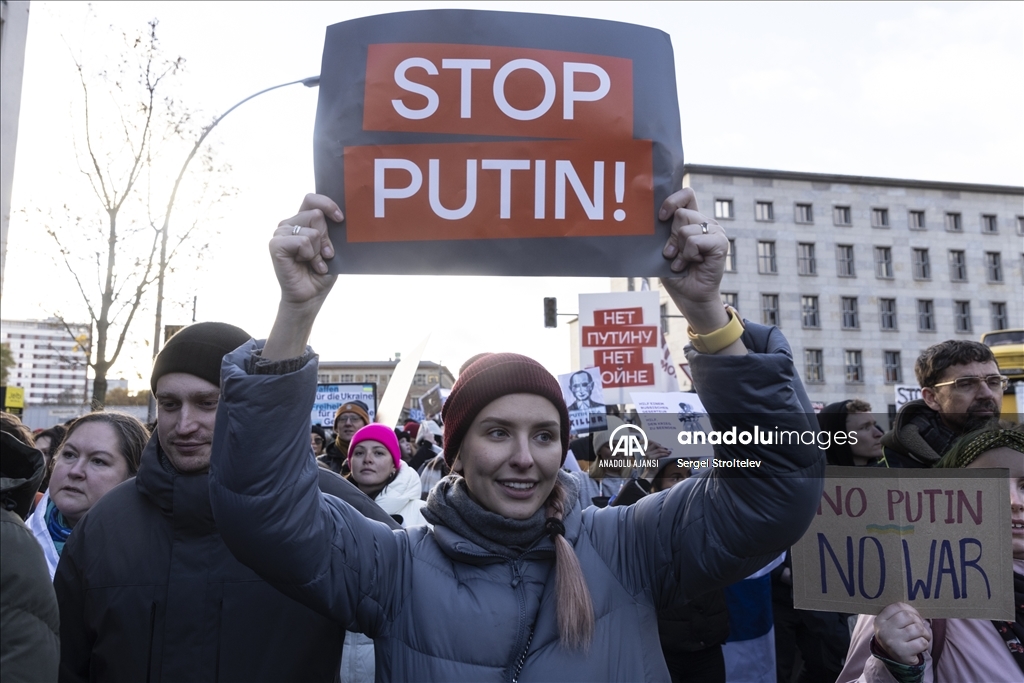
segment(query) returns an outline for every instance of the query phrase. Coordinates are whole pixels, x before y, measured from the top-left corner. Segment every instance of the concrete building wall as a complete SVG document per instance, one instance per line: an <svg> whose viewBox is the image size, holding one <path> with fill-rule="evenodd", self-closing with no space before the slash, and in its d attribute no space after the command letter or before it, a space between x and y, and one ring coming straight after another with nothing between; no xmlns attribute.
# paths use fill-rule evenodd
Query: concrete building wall
<svg viewBox="0 0 1024 683"><path fill-rule="evenodd" d="M47 404L26 406L20 420L31 429L45 429L58 424L63 424L73 419L91 412L91 406L87 404ZM148 406L111 406L105 406L104 411L130 414L144 423L148 420Z"/></svg>

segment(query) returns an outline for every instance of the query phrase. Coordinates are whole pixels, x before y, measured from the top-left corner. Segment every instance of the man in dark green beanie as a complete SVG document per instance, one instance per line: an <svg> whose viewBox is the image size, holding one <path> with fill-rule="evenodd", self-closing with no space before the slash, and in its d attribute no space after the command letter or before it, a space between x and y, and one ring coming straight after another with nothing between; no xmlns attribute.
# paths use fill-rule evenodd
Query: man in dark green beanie
<svg viewBox="0 0 1024 683"><path fill-rule="evenodd" d="M144 451L138 475L112 490L81 520L68 540L53 582L60 605L61 681L128 681L157 680L334 681L339 668L345 629L291 599L236 560L221 539L209 500L209 469L214 430L235 428L229 415L218 415L222 357L250 339L245 331L225 323L198 323L182 329L167 342L155 361L151 384L158 406L156 431ZM320 489L346 501L371 518L398 527L383 511L349 482L319 467ZM268 444L292 438L267 433ZM297 397L280 396L282 403Z"/></svg>

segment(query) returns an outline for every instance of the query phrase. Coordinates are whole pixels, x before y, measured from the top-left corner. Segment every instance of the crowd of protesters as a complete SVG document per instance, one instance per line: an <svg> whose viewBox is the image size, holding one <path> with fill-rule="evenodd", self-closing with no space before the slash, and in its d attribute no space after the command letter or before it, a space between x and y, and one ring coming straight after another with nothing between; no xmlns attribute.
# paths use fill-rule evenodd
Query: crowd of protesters
<svg viewBox="0 0 1024 683"><path fill-rule="evenodd" d="M313 194L275 232L270 248L283 297L277 320L265 343L232 325L199 322L180 331L161 349L150 376L158 417L150 427L117 412L95 412L35 434L3 413L2 679L6 680L129 681L615 680L728 681L1024 681L1024 427L998 420L1005 382L987 346L948 340L922 351L915 368L923 397L904 406L884 433L866 403L854 397L813 411L780 330L748 322L717 302L728 242L719 224L700 213L691 190L667 198L663 212L674 224L663 254L678 275L663 284L692 327L688 356L697 391L716 430L738 413L769 414L779 428L857 432L857 444L720 446L722 457L757 457L765 467L749 472L691 471L659 443L647 448L660 465L648 471L608 466L611 432L631 418L609 405L606 430L573 435L559 384L538 362L512 353L479 353L464 364L439 417L396 427L372 422L369 407L355 400L338 408L331 429L309 424L318 359L305 342L334 281L321 265L333 255L324 218L343 219L333 201ZM910 604L893 603L874 616L795 610L789 547L799 539L818 506L825 463L851 468L997 467L1009 472L1016 621L959 619L925 620ZM770 571L774 677L746 678L725 645L748 617L729 596L738 581Z"/></svg>

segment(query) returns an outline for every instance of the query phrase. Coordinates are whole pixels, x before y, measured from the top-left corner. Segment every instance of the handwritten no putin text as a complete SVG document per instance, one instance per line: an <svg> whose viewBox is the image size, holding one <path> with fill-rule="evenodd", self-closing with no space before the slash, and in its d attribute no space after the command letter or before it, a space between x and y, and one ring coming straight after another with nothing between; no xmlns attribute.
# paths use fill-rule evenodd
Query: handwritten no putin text
<svg viewBox="0 0 1024 683"><path fill-rule="evenodd" d="M887 578L898 581L905 579L906 594L910 600L941 598L944 578L949 587L947 591L954 601L968 598L969 578L973 576L988 599L992 596L990 581L983 564L983 541L970 531L983 525L983 496L981 490L927 489L915 491L885 489L885 517L868 526L858 540L848 533L831 538L827 533L817 533L821 589L822 594L828 594L827 578L834 571L847 595L853 598L857 587L862 598L875 599L885 593L887 577L886 566L893 561L886 558L886 536L897 536L904 571ZM817 514L827 513L839 517L857 518L872 510L868 495L862 487L843 488L837 485L833 497L826 486ZM946 537L924 533L915 534L914 522L935 527L953 526L957 532Z"/></svg>

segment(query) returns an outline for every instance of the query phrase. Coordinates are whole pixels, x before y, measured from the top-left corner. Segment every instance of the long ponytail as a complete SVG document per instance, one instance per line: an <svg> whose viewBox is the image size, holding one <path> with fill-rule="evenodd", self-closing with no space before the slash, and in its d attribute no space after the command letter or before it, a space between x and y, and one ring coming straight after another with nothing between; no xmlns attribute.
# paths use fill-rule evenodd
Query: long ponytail
<svg viewBox="0 0 1024 683"><path fill-rule="evenodd" d="M564 506L566 494L562 484L557 480L546 505L547 516L546 529L554 541L556 557L556 608L559 634L562 645L568 649L588 650L594 634L595 620L591 595L574 549L564 536Z"/></svg>

